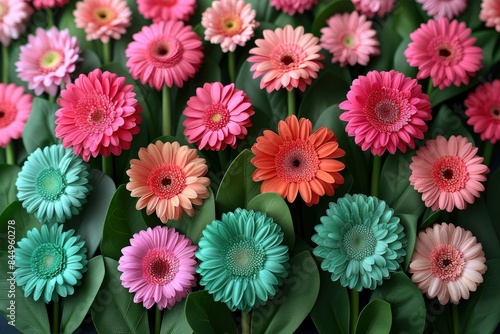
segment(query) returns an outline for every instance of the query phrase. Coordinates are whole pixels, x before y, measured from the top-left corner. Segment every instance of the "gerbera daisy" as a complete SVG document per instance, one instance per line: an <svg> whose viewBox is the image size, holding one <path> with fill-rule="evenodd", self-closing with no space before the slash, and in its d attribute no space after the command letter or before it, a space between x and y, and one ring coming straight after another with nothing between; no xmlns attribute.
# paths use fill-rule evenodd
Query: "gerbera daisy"
<svg viewBox="0 0 500 334"><path fill-rule="evenodd" d="M304 29L301 25L295 29L290 25L286 25L283 29L278 27L275 31L265 29L263 33L264 39L257 39L254 43L258 46L253 48L248 52L254 56L249 57L248 61L254 63L250 69L255 72L252 78L256 78L263 75L260 84L261 89L266 88L267 92L284 88L290 91L294 88L299 88L302 92L312 81L312 79L317 77L317 73L323 66L320 62L324 57L318 52L322 49L318 43L319 39L310 33L304 33Z"/></svg>
<svg viewBox="0 0 500 334"><path fill-rule="evenodd" d="M474 132L479 133L483 141L490 140L494 145L500 138L500 80L495 80L491 83L486 83L478 87L474 93L470 93L465 102L467 109L465 113L468 118L468 124L474 127Z"/></svg>
<svg viewBox="0 0 500 334"><path fill-rule="evenodd" d="M134 303L142 303L148 310L156 303L160 310L166 308L170 310L175 304L187 296L193 286L196 286L195 272L196 268L195 252L197 247L191 245L191 240L180 234L173 228L169 228L162 226L157 226L135 234L130 240L130 246L124 247L119 262L118 270L122 272L120 278L123 286L129 289L131 293L135 293Z"/></svg>
<svg viewBox="0 0 500 334"><path fill-rule="evenodd" d="M476 38L470 37L471 31L463 22L459 23L456 19L450 22L447 18L440 18L439 21L430 20L427 24L421 24L420 28L410 34L411 41L404 53L410 66L418 67L417 79L423 79L431 77L433 85L442 89L452 85L458 86L469 83L469 77L474 76L478 70L482 68L481 60L483 60L482 49L474 45Z"/></svg>
<svg viewBox="0 0 500 334"><path fill-rule="evenodd" d="M289 15L293 15L297 12L300 14L307 10L310 10L313 6L317 4L317 0L270 0L270 5L274 7L278 10L281 10Z"/></svg>
<svg viewBox="0 0 500 334"><path fill-rule="evenodd" d="M454 304L458 304L461 298L468 299L471 291L476 291L477 287L484 280L482 275L486 272L485 257L481 243L477 243L476 239L471 232L452 224L443 223L434 225L419 233L417 238L414 252L409 267L409 272L413 274L411 278L421 291L431 298L437 297L440 303L444 305L450 301Z"/></svg>
<svg viewBox="0 0 500 334"><path fill-rule="evenodd" d="M205 40L209 41L213 44L220 44L223 52L234 52L237 46L244 46L248 40L252 38L254 34L254 29L259 25L255 20L256 11L252 9L251 4L245 4L245 0L221 0L212 2L212 6L206 9L202 14L202 19L201 23L205 30L204 34Z"/></svg>
<svg viewBox="0 0 500 334"><path fill-rule="evenodd" d="M39 148L29 155L20 172L15 183L17 190L17 196L28 213L33 213L38 220L43 223L61 223L79 213L86 202L86 198L92 188L89 182L90 178L87 167L81 158L73 154L72 150L63 148L61 144L44 147L43 150Z"/></svg>
<svg viewBox="0 0 500 334"><path fill-rule="evenodd" d="M194 0L137 0L138 10L145 18L152 19L154 23L165 21L174 21L178 20L185 21L189 20L190 16L194 13L196 5L196 1Z"/></svg>
<svg viewBox="0 0 500 334"><path fill-rule="evenodd" d="M202 276L200 282L209 293L214 295L214 300L225 302L232 312L237 309L248 312L255 307L265 304L267 300L273 297L282 283L282 279L286 277L289 266L289 261L288 247L282 244L284 235L280 227L272 219L261 212L237 208L234 212L223 213L221 220L215 220L203 230L196 257L201 261L196 271Z"/></svg>
<svg viewBox="0 0 500 334"><path fill-rule="evenodd" d="M76 9L73 13L75 20L76 27L81 28L85 30L87 40L92 40L99 39L104 43L108 43L111 38L120 40L120 36L126 32L126 28L130 26L132 14L125 0L85 0L76 2Z"/></svg>
<svg viewBox="0 0 500 334"><path fill-rule="evenodd" d="M500 32L500 3L496 0L482 0L481 6L480 19L484 22L487 27L495 27L496 31Z"/></svg>
<svg viewBox="0 0 500 334"><path fill-rule="evenodd" d="M403 153L409 146L412 150L415 146L414 139L422 139L427 129L426 121L431 119L431 106L428 95L422 93L422 89L417 80L405 76L401 73L392 70L388 72L380 72L374 71L368 72L366 76L361 76L354 80L347 95L347 99L338 106L347 112L340 114L340 119L347 122L346 130L349 135L355 137L355 142L364 150L370 149L373 155L382 155L386 150L393 154L399 149Z"/></svg>
<svg viewBox="0 0 500 334"><path fill-rule="evenodd" d="M171 88L174 84L180 88L188 78L192 78L199 69L203 60L202 43L200 37L193 31L191 26L186 26L181 22L170 21L168 22L162 22L148 26L143 27L141 31L133 35L134 41L129 44L125 52L128 59L126 64L130 69L130 73L134 79L140 79L143 84L147 83L152 87L159 91L166 85Z"/></svg>
<svg viewBox="0 0 500 334"><path fill-rule="evenodd" d="M304 118L299 120L294 116L290 116L278 123L278 134L270 130L265 130L262 136L258 137L251 151L256 155L251 161L257 168L252 176L254 182L264 181L261 186L261 192L277 192L281 197L286 198L290 203L294 202L298 193L308 206L318 203L320 196L326 195L331 196L335 193L333 189L344 183L344 179L339 172L346 168L344 164L336 159L345 155L344 150L340 149L333 132L323 126L312 134L312 122Z"/></svg>
<svg viewBox="0 0 500 334"><path fill-rule="evenodd" d="M486 180L486 175L489 171L488 167L482 163L484 159L476 154L478 150L463 136L451 136L448 141L444 136L439 136L434 140L428 140L426 145L418 149L409 166L412 172L409 180L416 190L421 193L426 206L435 211L439 209L451 212L455 207L461 210L466 208L467 203L472 204L485 188L481 183Z"/></svg>
<svg viewBox="0 0 500 334"><path fill-rule="evenodd" d="M14 84L7 85L3 83L0 83L0 146L4 148L9 144L12 139L17 139L21 137L26 122L31 112L32 106L32 96L28 94L24 94L24 89Z"/></svg>
<svg viewBox="0 0 500 334"><path fill-rule="evenodd" d="M208 187L211 179L203 176L209 171L204 159L198 157L197 151L186 146L180 146L178 142L164 143L158 140L154 143L149 144L147 148L141 148L138 154L140 159L131 159L131 168L127 171L130 181L125 187L130 191L132 197L140 197L135 207L140 210L146 207L146 213L150 216L154 211L164 224L169 220L179 220L185 211L191 218L194 214L193 205L203 205L203 200L209 197Z"/></svg>
<svg viewBox="0 0 500 334"><path fill-rule="evenodd" d="M80 236L73 236L75 231L71 229L63 232L63 225L54 224L50 227L42 225L40 229L35 228L27 232L27 236L18 242L15 251L15 270L14 274L17 285L23 288L25 298L32 295L35 302L41 298L46 304L52 301L58 301L59 296L66 297L73 294L75 285L79 285L83 275L87 270L87 250L84 246L84 241L79 241Z"/></svg>
<svg viewBox="0 0 500 334"><path fill-rule="evenodd" d="M41 28L37 28L36 35L28 35L28 44L20 47L19 61L16 62L16 70L20 79L28 83L28 88L34 90L36 95L41 95L45 90L50 96L55 96L61 83L67 84L71 81L70 74L76 70L76 63L79 59L79 44L76 37L71 37L67 29L59 31L55 26L46 31Z"/></svg>
<svg viewBox="0 0 500 334"><path fill-rule="evenodd" d="M18 39L21 34L25 31L25 24L32 12L31 7L23 0L0 0L0 43L5 46L9 45L12 39Z"/></svg>
<svg viewBox="0 0 500 334"><path fill-rule="evenodd" d="M382 17L393 10L395 4L395 0L351 0L356 10L362 14L372 18L376 15Z"/></svg>
<svg viewBox="0 0 500 334"><path fill-rule="evenodd" d="M335 281L339 280L342 286L359 291L365 288L374 290L377 285L381 285L383 279L390 277L391 273L398 269L406 253L404 249L406 242L404 230L398 217L393 216L393 210L389 208L385 202L375 197L363 195L352 195L347 194L335 203L330 203L325 216L320 218L321 223L315 227L317 233L311 238L318 246L312 252L322 259L321 268L332 273L331 280Z"/></svg>
<svg viewBox="0 0 500 334"><path fill-rule="evenodd" d="M465 10L467 6L467 0L415 0L422 5L423 9L427 12L428 16L432 17L437 20L442 17L452 20L451 19L457 16Z"/></svg>
<svg viewBox="0 0 500 334"><path fill-rule="evenodd" d="M139 132L138 124L142 121L139 113L143 110L137 103L133 90L134 86L125 84L126 79L110 72L103 72L99 69L95 69L87 75L82 74L76 79L74 84L69 84L66 89L61 92L61 98L57 101L61 108L56 111L56 137L62 138L63 147L73 147L75 154L82 156L85 161L89 160L91 156L95 157L99 154L106 156L112 154L120 156L122 149L130 149L133 136Z"/></svg>
<svg viewBox="0 0 500 334"><path fill-rule="evenodd" d="M29 0L32 1L34 7L38 10L48 8L52 9L56 7L60 7L61 8L68 4L70 0Z"/></svg>
<svg viewBox="0 0 500 334"><path fill-rule="evenodd" d="M352 66L358 63L364 66L368 64L371 56L379 54L379 43L376 37L376 31L371 29L372 21L367 21L366 16L360 15L356 12L349 13L336 14L327 20L327 27L321 28L321 47L325 49L333 55L332 59L332 63L340 62L340 66L345 66L348 64Z"/></svg>

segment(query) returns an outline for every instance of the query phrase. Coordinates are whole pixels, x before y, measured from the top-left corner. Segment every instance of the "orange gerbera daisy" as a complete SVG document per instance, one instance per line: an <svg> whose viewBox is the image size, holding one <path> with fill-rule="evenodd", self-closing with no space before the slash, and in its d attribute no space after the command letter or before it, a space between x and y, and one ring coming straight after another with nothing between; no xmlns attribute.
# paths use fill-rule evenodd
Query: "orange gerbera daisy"
<svg viewBox="0 0 500 334"><path fill-rule="evenodd" d="M303 118L299 120L293 115L278 123L278 134L269 130L265 130L262 136L258 137L251 150L255 155L251 162L258 168L253 174L253 181L263 181L260 192L277 192L290 202L294 202L298 192L308 206L319 203L319 196L327 195L332 196L335 188L344 183L344 179L339 172L346 168L344 164L336 159L345 155L344 150L340 149L333 132L324 126L312 134L312 124L310 120Z"/></svg>

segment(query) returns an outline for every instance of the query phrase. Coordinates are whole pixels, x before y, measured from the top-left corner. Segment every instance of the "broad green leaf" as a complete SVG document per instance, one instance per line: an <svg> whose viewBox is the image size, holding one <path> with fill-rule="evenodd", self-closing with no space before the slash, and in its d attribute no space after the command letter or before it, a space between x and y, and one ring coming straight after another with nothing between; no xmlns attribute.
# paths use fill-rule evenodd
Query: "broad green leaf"
<svg viewBox="0 0 500 334"><path fill-rule="evenodd" d="M408 77L415 78L418 71L418 67L414 67L410 66L404 53L408 46L411 40L407 35L401 42L395 52L394 57L394 70L404 73Z"/></svg>
<svg viewBox="0 0 500 334"><path fill-rule="evenodd" d="M390 18L381 24L373 24L377 31L377 37L380 43L380 47L381 53L377 56L372 59L368 65L369 70L388 71L394 68L394 55L401 43L402 39L399 35L394 32L396 28L398 23L394 17L388 17Z"/></svg>
<svg viewBox="0 0 500 334"><path fill-rule="evenodd" d="M80 63L77 63L77 69L75 75L76 77L76 74L81 73L86 75L95 69L99 68L102 66L101 61L98 56L94 51L87 49L81 53L81 58L84 60Z"/></svg>
<svg viewBox="0 0 500 334"><path fill-rule="evenodd" d="M396 214L400 219L400 223L403 225L406 239L407 240L407 244L405 248L406 253L404 261L401 265L404 272L408 269L410 262L414 249L416 240L418 216L413 215L409 214Z"/></svg>
<svg viewBox="0 0 500 334"><path fill-rule="evenodd" d="M424 229L433 225L437 223L441 223L441 222L445 221L445 214L440 210L434 212L432 209L428 208L427 207L426 211L423 216L423 222L418 226L418 230L424 230Z"/></svg>
<svg viewBox="0 0 500 334"><path fill-rule="evenodd" d="M299 27L300 26L304 27L304 29L306 33L310 31L311 31L311 22L309 18L306 13L298 14L300 13L295 13L295 15L291 16L289 14L282 12L276 19L274 22L277 26L282 27L287 26L285 25L290 25L295 28Z"/></svg>
<svg viewBox="0 0 500 334"><path fill-rule="evenodd" d="M18 241L27 236L27 231L33 228L41 228L42 225L34 215L30 214L22 207L22 203L19 201L14 201L5 208L0 215L0 224L7 224L8 221L15 221L15 232L16 240ZM4 230L0 230L0 237L5 237L4 233L9 228L5 226ZM5 243L1 243L2 246Z"/></svg>
<svg viewBox="0 0 500 334"><path fill-rule="evenodd" d="M396 5L396 7L393 12L394 20L395 31L399 34L400 37L405 38L407 37L414 31L419 27L420 23L424 21L423 17L418 15L419 5L413 0L399 0ZM380 49L384 52L386 50Z"/></svg>
<svg viewBox="0 0 500 334"><path fill-rule="evenodd" d="M0 213L11 203L17 200L17 189L15 185L17 175L21 169L20 167L13 165L0 165Z"/></svg>
<svg viewBox="0 0 500 334"><path fill-rule="evenodd" d="M27 152L27 153L31 153L38 148L42 148L53 144L60 143L60 140L55 137L55 118L56 120L55 111L60 107L56 104L48 101L42 98L36 97L33 100L32 111L23 131L23 135L22 139Z"/></svg>
<svg viewBox="0 0 500 334"><path fill-rule="evenodd" d="M432 124L427 132L425 136L428 139L434 139L438 136L443 136L448 138L452 135L456 136L460 135L467 138L474 146L474 140L472 136L459 115L458 114L459 110L453 111L447 106L443 105L434 117Z"/></svg>
<svg viewBox="0 0 500 334"><path fill-rule="evenodd" d="M269 5L269 2L260 0L247 0L246 2L251 4L252 8L255 9L256 13L256 18L255 18L257 22L263 22L267 21L268 22L273 21L273 20L279 13L275 8Z"/></svg>
<svg viewBox="0 0 500 334"><path fill-rule="evenodd" d="M186 319L193 331L197 334L237 333L237 328L232 315L227 306L221 302L215 302L212 296L205 290L190 293L187 298L184 311Z"/></svg>
<svg viewBox="0 0 500 334"><path fill-rule="evenodd" d="M354 7L351 1L347 0L343 0L341 1L338 0L334 1L330 1L329 4L321 8L317 14L316 14L312 25L311 32L318 37L321 36L321 31L320 33L321 28L327 25L326 21L331 17L336 14L349 13L354 11Z"/></svg>
<svg viewBox="0 0 500 334"><path fill-rule="evenodd" d="M356 327L355 334L376 334L389 333L391 329L392 318L391 309L391 305L383 300L372 300L360 313Z"/></svg>
<svg viewBox="0 0 500 334"><path fill-rule="evenodd" d="M167 334L188 333L192 333L192 330L187 321L185 312L184 312L186 300L179 301L181 302L176 303L174 307L170 310L167 309L163 310L163 314L160 332L160 334Z"/></svg>

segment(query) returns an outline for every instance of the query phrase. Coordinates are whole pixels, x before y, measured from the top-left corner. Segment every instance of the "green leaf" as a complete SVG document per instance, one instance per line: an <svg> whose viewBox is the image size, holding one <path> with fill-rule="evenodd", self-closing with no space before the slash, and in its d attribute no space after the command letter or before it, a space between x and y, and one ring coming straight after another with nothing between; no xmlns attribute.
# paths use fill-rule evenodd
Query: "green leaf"
<svg viewBox="0 0 500 334"><path fill-rule="evenodd" d="M304 27L305 32L307 32L311 31L311 22L307 14L308 13L301 13L303 14L296 13L292 16L286 13L281 12L274 22L277 26L282 27L287 26L285 25L290 25L295 28L300 26Z"/></svg>
<svg viewBox="0 0 500 334"><path fill-rule="evenodd" d="M99 68L102 66L101 61L95 52L91 50L86 49L81 53L81 57L84 61L80 63L77 63L77 69L75 75L81 73L87 75L87 74L95 69Z"/></svg>
<svg viewBox="0 0 500 334"><path fill-rule="evenodd" d="M407 244L405 248L406 253L404 261L402 264L402 267L405 272L408 269L410 262L414 249L416 240L418 216L413 215L409 214L397 214L396 216L400 218L400 223L403 225L406 239L407 240Z"/></svg>
<svg viewBox="0 0 500 334"><path fill-rule="evenodd" d="M56 120L55 111L60 107L56 104L48 101L42 98L36 97L33 100L32 111L23 131L23 135L22 139L25 147L28 154L33 152L38 148L52 145L61 142L55 136L55 118Z"/></svg>
<svg viewBox="0 0 500 334"><path fill-rule="evenodd" d="M186 299L176 303L174 307L170 310L165 309L163 312L160 334L192 333L192 330L187 321L185 311L184 313Z"/></svg>
<svg viewBox="0 0 500 334"><path fill-rule="evenodd" d="M500 223L497 218L500 217L500 192L497 190L500 189L500 169L498 169L491 175L489 175L487 183L486 188L485 198L490 217L497 217L496 223L493 224L498 237L500 238Z"/></svg>
<svg viewBox="0 0 500 334"><path fill-rule="evenodd" d="M391 329L392 316L391 311L391 305L383 300L372 300L361 312L357 323L355 333L358 334L374 334L389 333Z"/></svg>
<svg viewBox="0 0 500 334"><path fill-rule="evenodd" d="M439 110L425 136L428 139L434 139L438 136L441 135L448 138L452 135L460 135L467 138L475 146L474 139L464 124L463 120L457 113L453 111L447 106L443 105Z"/></svg>
<svg viewBox="0 0 500 334"><path fill-rule="evenodd" d="M445 215L442 210L435 211L435 212L431 210L433 209L427 208L425 214L424 212L423 221L421 224L417 229L422 230L435 224L438 223L442 222L446 220Z"/></svg>
<svg viewBox="0 0 500 334"><path fill-rule="evenodd" d="M398 34L395 34L397 23L394 17L389 17L389 19L381 24L377 25L373 25L377 28L377 37L380 43L380 47L381 53L377 56L372 59L368 65L368 69L367 70L388 71L394 68L394 55L401 43L402 39Z"/></svg>
<svg viewBox="0 0 500 334"><path fill-rule="evenodd" d="M21 168L15 165L0 165L0 213L11 203L17 200L17 189L15 185L17 175L21 169Z"/></svg>
<svg viewBox="0 0 500 334"><path fill-rule="evenodd" d="M263 22L265 21L269 22L274 20L272 19L278 15L278 11L273 8L275 7L270 6L268 2L267 1L257 0L249 0L245 3L249 3L256 12L256 18L255 18L257 22Z"/></svg>
<svg viewBox="0 0 500 334"><path fill-rule="evenodd" d="M418 14L419 10L418 6L416 2L412 0L399 0L393 13L394 19L394 24L396 32L398 33L400 37L409 39L409 35L418 28L421 22L426 21Z"/></svg>
<svg viewBox="0 0 500 334"><path fill-rule="evenodd" d="M316 15L312 25L311 31L314 35L319 36L321 35L320 29L327 25L326 21L335 14L339 13L341 14L345 12L348 13L354 11L354 7L351 1L345 0L340 1L338 0L330 1L330 3L326 6L322 7Z"/></svg>
<svg viewBox="0 0 500 334"><path fill-rule="evenodd" d="M408 46L411 40L407 35L401 42L395 52L394 57L394 70L404 73L408 77L415 78L418 71L418 67L414 67L410 66L404 53Z"/></svg>
<svg viewBox="0 0 500 334"><path fill-rule="evenodd" d="M201 291L193 292L188 295L185 305L185 316L192 330L197 334L233 333L237 333L237 328L233 317L226 304L219 302L215 302L212 296L207 291L203 290Z"/></svg>
<svg viewBox="0 0 500 334"><path fill-rule="evenodd" d="M19 201L14 201L4 209L0 215L0 224L7 224L6 221L15 221L15 230L16 240L20 240L27 236L27 232L31 229L36 227L41 228L42 224L36 219L34 215L30 214L22 207L22 203ZM3 231L7 231L7 227L4 228L0 234L0 238L5 236ZM0 244L3 245L4 243Z"/></svg>

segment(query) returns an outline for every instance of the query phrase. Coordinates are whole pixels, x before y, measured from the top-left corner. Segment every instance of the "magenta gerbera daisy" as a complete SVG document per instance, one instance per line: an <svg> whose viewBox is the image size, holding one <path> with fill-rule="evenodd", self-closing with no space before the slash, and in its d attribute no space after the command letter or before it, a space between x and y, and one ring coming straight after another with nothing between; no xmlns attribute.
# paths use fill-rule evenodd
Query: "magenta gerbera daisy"
<svg viewBox="0 0 500 334"><path fill-rule="evenodd" d="M14 84L7 85L3 83L0 83L0 146L5 148L12 139L17 139L21 137L26 122L30 114L32 107L32 96L28 94L24 94L24 89Z"/></svg>
<svg viewBox="0 0 500 334"><path fill-rule="evenodd" d="M60 7L61 8L68 4L70 0L29 0L32 1L34 7L38 10L48 8L52 9L56 7Z"/></svg>
<svg viewBox="0 0 500 334"><path fill-rule="evenodd" d="M478 87L475 92L469 94L468 98L464 101L468 109L464 112L468 118L467 123L474 127L474 132L479 133L483 141L490 140L493 144L500 140L500 80L496 80L490 83L486 83Z"/></svg>
<svg viewBox="0 0 500 334"><path fill-rule="evenodd" d="M351 0L356 10L362 14L372 18L376 15L382 17L393 10L395 4L395 0Z"/></svg>
<svg viewBox="0 0 500 334"><path fill-rule="evenodd" d="M281 10L286 13L293 16L296 12L300 14L307 10L310 10L313 6L317 4L317 0L270 0L270 5L276 8L277 10Z"/></svg>
<svg viewBox="0 0 500 334"><path fill-rule="evenodd" d="M145 18L152 19L154 23L165 21L173 21L178 20L187 21L194 12L196 5L196 0L137 0L138 10Z"/></svg>
<svg viewBox="0 0 500 334"><path fill-rule="evenodd" d="M0 43L8 47L12 39L17 39L25 31L25 23L31 14L33 9L23 0L0 0Z"/></svg>
<svg viewBox="0 0 500 334"><path fill-rule="evenodd" d="M485 22L486 27L492 27L496 29L496 31L500 32L500 2L497 0L482 0L481 6L480 19Z"/></svg>
<svg viewBox="0 0 500 334"><path fill-rule="evenodd" d="M448 19L451 19L457 16L464 11L467 7L467 0L415 0L419 3L422 4L422 8L426 11L429 16L437 19L444 17Z"/></svg>

